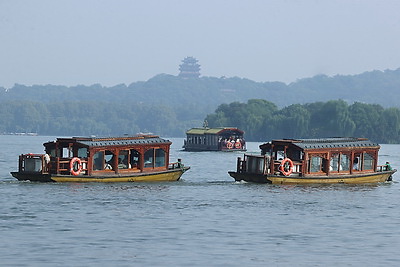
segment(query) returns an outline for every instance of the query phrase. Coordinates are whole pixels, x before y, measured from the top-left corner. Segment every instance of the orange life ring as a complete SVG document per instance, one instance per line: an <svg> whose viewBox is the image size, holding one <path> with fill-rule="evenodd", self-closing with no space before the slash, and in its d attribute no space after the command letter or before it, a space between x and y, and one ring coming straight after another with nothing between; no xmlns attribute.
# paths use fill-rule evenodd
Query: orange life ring
<svg viewBox="0 0 400 267"><path fill-rule="evenodd" d="M71 174L76 176L80 174L82 170L82 163L80 159L76 157L75 157L71 159L70 164L70 170Z"/></svg>
<svg viewBox="0 0 400 267"><path fill-rule="evenodd" d="M284 159L283 159L279 167L280 172L284 175L287 176L289 176L293 171L293 167L294 165L290 158L286 158ZM288 165L290 166L287 166Z"/></svg>
<svg viewBox="0 0 400 267"><path fill-rule="evenodd" d="M240 142L238 140L235 144L235 148L237 149L241 149L242 146Z"/></svg>
<svg viewBox="0 0 400 267"><path fill-rule="evenodd" d="M228 149L232 149L234 145L233 144L232 142L228 141L226 145L226 146Z"/></svg>

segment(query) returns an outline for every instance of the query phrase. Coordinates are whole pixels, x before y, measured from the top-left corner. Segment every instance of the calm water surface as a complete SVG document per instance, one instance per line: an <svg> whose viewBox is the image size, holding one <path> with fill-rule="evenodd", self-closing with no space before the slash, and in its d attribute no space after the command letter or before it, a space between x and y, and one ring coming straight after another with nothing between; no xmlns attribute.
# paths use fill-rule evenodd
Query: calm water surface
<svg viewBox="0 0 400 267"><path fill-rule="evenodd" d="M2 266L400 266L400 193L399 174L395 174L394 182L376 185L282 186L236 183L226 172L235 169L236 159L241 153L204 152L196 153L180 151L184 139L172 139L171 160L182 158L184 164L191 166L191 170L184 174L181 181L165 183L131 183L113 184L41 183L19 182L10 176L9 172L17 169L17 158L20 153L43 153L42 143L54 139L54 137L0 136L0 258ZM381 145L380 162L390 161L393 167L400 169L400 145ZM249 151L258 152L258 143L248 143Z"/></svg>

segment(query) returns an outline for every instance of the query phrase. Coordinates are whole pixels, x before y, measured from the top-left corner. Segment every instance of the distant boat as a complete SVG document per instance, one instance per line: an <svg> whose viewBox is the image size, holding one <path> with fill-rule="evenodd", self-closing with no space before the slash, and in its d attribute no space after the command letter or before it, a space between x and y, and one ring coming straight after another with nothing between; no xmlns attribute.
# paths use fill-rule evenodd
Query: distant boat
<svg viewBox="0 0 400 267"><path fill-rule="evenodd" d="M364 138L323 138L321 139L288 139L276 140L260 145L261 153L260 155L245 154L243 159L239 157L237 161L237 170L228 172L236 181L243 181L261 183L284 184L325 184L342 183L349 184L372 183L391 181L392 175L397 171L391 168L390 164L378 166L378 152L381 146Z"/></svg>
<svg viewBox="0 0 400 267"><path fill-rule="evenodd" d="M154 135L137 135L135 136L113 137L100 138L102 137L83 137L59 138L55 141L44 143L45 150L46 154L23 154L19 156L19 168L17 172L11 172L12 176L20 180L26 180L42 182L136 182L159 181L176 181L180 179L181 175L189 169L189 167L184 166L180 160L174 163L169 163L169 155L171 142Z"/></svg>
<svg viewBox="0 0 400 267"><path fill-rule="evenodd" d="M184 150L189 151L246 151L246 143L244 137L244 131L237 128L229 127L219 127L213 128L203 127L201 128L192 128L186 132L186 139L183 146Z"/></svg>

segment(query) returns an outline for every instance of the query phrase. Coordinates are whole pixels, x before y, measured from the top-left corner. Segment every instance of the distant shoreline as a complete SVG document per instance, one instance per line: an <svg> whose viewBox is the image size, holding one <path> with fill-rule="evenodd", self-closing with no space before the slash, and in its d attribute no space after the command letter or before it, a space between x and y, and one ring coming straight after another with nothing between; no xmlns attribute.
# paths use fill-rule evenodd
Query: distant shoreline
<svg viewBox="0 0 400 267"><path fill-rule="evenodd" d="M11 135L26 136L38 136L38 133L0 133L0 135Z"/></svg>

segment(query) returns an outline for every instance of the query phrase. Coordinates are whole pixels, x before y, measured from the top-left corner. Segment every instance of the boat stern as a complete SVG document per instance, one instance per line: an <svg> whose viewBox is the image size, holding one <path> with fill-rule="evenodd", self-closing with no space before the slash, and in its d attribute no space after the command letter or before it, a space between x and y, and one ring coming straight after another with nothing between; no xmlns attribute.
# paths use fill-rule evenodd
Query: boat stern
<svg viewBox="0 0 400 267"><path fill-rule="evenodd" d="M52 181L48 169L48 162L49 160L45 154L34 154L30 153L28 154L23 154L19 156L19 166L17 172L11 172L11 175L15 178L21 181L27 180L32 181L44 182L48 182Z"/></svg>

